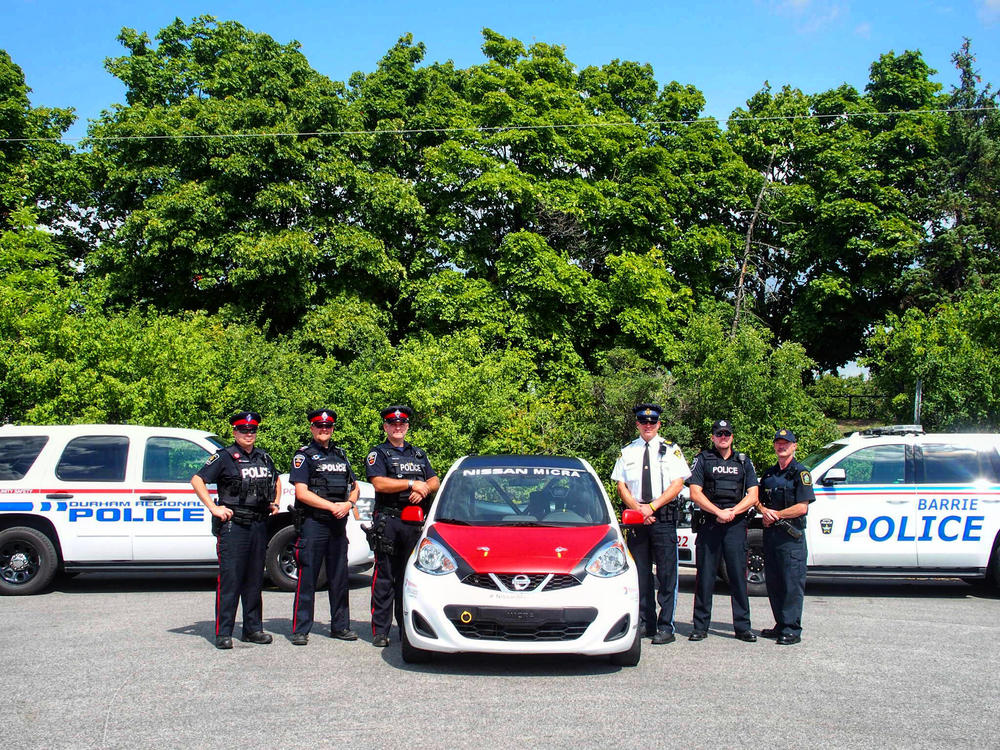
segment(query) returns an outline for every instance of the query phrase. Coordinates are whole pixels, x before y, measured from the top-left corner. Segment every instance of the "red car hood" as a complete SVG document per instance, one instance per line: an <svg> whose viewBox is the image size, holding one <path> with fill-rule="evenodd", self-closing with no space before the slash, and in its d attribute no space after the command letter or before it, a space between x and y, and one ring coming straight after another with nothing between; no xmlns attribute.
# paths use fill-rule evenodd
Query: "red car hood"
<svg viewBox="0 0 1000 750"><path fill-rule="evenodd" d="M561 528L541 527L499 527L465 526L437 523L434 528L441 538L478 573L569 573L608 533L609 525Z"/></svg>

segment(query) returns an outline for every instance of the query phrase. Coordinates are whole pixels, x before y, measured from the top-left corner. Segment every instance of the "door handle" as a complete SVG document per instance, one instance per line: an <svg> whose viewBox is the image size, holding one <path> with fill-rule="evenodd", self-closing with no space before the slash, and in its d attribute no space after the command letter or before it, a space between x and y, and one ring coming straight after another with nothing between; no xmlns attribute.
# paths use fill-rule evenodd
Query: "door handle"
<svg viewBox="0 0 1000 750"><path fill-rule="evenodd" d="M904 500L901 499L897 500L887 500L886 502L889 504L899 505L900 504L907 504L911 502L911 500Z"/></svg>
<svg viewBox="0 0 1000 750"><path fill-rule="evenodd" d="M62 500L69 499L73 498L73 494L65 493L52 493L46 495L46 499L57 500Z"/></svg>
<svg viewBox="0 0 1000 750"><path fill-rule="evenodd" d="M165 495L141 495L138 500L147 501L162 501L167 499Z"/></svg>

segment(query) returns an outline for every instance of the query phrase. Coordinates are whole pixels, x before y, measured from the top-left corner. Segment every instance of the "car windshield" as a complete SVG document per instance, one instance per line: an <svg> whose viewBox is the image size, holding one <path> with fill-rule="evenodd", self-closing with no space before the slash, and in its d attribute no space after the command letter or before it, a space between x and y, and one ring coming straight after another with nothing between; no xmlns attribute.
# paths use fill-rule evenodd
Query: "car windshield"
<svg viewBox="0 0 1000 750"><path fill-rule="evenodd" d="M584 526L609 524L607 506L597 482L578 460L555 457L516 456L510 457L480 457L464 460L448 479L438 499L435 514L435 521L475 525L518 526Z"/></svg>
<svg viewBox="0 0 1000 750"><path fill-rule="evenodd" d="M811 471L821 462L844 447L844 444L835 442L827 445L810 454L799 461Z"/></svg>

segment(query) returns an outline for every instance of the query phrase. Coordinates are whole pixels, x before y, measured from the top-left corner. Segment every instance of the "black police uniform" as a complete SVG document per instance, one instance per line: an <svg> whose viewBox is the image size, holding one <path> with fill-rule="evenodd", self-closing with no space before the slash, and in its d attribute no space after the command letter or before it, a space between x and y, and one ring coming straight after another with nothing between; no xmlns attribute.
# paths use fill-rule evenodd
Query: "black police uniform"
<svg viewBox="0 0 1000 750"><path fill-rule="evenodd" d="M764 527L763 538L765 573L769 600L776 624L774 633L780 638L798 638L801 633L801 617L805 590L807 547L805 533L796 539L781 526ZM781 510L803 502L812 503L815 499L811 476L806 466L793 459L784 470L777 463L766 470L761 479L761 503L768 509ZM806 526L805 515L786 521L793 527L803 531Z"/></svg>
<svg viewBox="0 0 1000 750"><path fill-rule="evenodd" d="M277 473L272 459L266 452L255 446L250 454L236 444L214 453L196 474L207 484L216 484L218 489L218 503L234 510L231 519L218 525L217 548L219 563L216 603L216 638L232 636L238 601L242 601L244 639L248 634L262 632L262 590L267 539L266 519L270 513L270 505L274 501Z"/></svg>
<svg viewBox="0 0 1000 750"><path fill-rule="evenodd" d="M375 552L375 570L372 582L371 606L373 636L388 636L392 621L394 604L397 624L402 632L402 589L406 563L421 532L420 526L404 523L400 517L402 509L411 504L409 500L411 490L407 489L401 492L387 493L376 492L373 526L377 540ZM405 441L401 448L396 448L387 440L371 450L366 459L366 473L368 478L381 477L427 481L436 475L424 451ZM425 513L430 510L430 497L420 503Z"/></svg>
<svg viewBox="0 0 1000 750"><path fill-rule="evenodd" d="M347 550L348 542L346 531L347 517L337 518L331 511L313 507L296 500L295 507L301 518L299 537L296 547L296 559L299 573L293 608L293 633L309 633L313 624L315 592L320 569L325 560L331 618L331 632L336 633L348 630L350 625ZM344 450L331 444L325 448L315 440L297 450L293 458L289 479L292 484L306 484L310 491L331 502L345 502L357 481Z"/></svg>
<svg viewBox="0 0 1000 750"><path fill-rule="evenodd" d="M704 633L708 631L711 620L714 587L721 557L725 564L729 581L734 629L736 633L747 633L751 630L749 603L746 580L747 558L747 522L745 512L728 523L721 523L713 513L702 513L703 522L696 534L696 562L697 570L693 618L693 632ZM696 455L688 485L700 485L705 495L720 509L733 508L741 502L749 488L757 486L758 480L752 462L745 454L734 452L726 459L713 447Z"/></svg>

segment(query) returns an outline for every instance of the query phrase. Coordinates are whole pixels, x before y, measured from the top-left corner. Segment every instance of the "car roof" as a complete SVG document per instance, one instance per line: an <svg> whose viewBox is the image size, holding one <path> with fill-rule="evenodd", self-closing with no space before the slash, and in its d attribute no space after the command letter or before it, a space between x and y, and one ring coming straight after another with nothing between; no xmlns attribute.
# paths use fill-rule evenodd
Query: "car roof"
<svg viewBox="0 0 1000 750"><path fill-rule="evenodd" d="M505 466L538 467L578 469L586 469L586 463L583 459L571 457L534 454L526 455L483 455L467 456L459 460L462 468L507 467Z"/></svg>
<svg viewBox="0 0 1000 750"><path fill-rule="evenodd" d="M206 437L217 437L213 432L183 428L120 424L85 424L63 425L23 425L5 424L0 427L0 436L31 435L63 435L67 436L84 435L108 435L147 436Z"/></svg>

